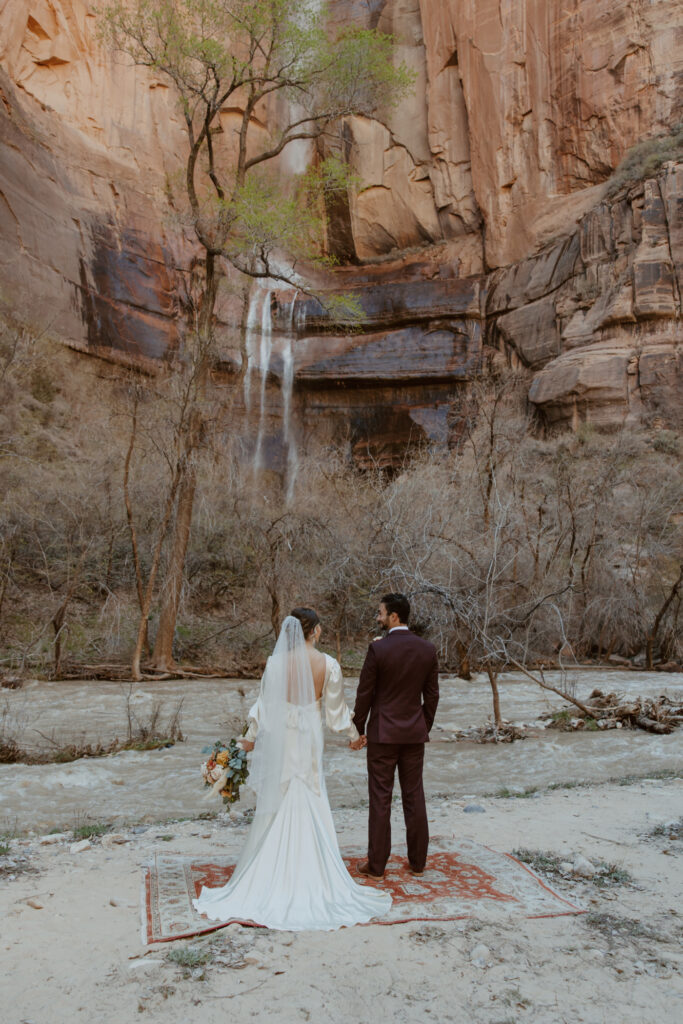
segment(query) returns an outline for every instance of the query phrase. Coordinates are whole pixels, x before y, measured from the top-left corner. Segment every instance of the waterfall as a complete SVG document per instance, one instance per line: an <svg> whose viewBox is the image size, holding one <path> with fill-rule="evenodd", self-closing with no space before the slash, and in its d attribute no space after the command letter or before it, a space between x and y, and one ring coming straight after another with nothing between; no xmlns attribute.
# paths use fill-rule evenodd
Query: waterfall
<svg viewBox="0 0 683 1024"><path fill-rule="evenodd" d="M266 409L266 389L272 351L272 338L271 283L267 282L261 289L264 293L261 309L260 330L259 365L261 377L260 386L259 424L254 459L254 471L262 469L262 450L265 431Z"/></svg>
<svg viewBox="0 0 683 1024"><path fill-rule="evenodd" d="M258 425L252 463L254 475L264 468L265 460L264 448L268 423L268 378L273 360L272 294L278 284L274 281L267 280L256 283L252 289L247 316L245 343L247 364L244 377L244 395L245 407L248 414L254 403L252 373L257 368L259 373L259 386ZM282 361L281 393L283 462L287 502L291 501L298 472L299 458L295 432L293 428L292 413L294 378L294 343L300 323L301 311L296 310L296 302L299 292L297 288L293 297L283 308L282 331L277 341L277 349ZM295 312L298 318L295 325Z"/></svg>
<svg viewBox="0 0 683 1024"><path fill-rule="evenodd" d="M287 452L286 479L286 493L287 503L291 502L298 469L298 453L295 439L292 434L291 411L294 375L294 315L298 288L291 302L286 319L286 333L282 355L283 365L282 390L283 406L283 434L284 442Z"/></svg>
<svg viewBox="0 0 683 1024"><path fill-rule="evenodd" d="M265 292L261 284L257 283L251 290L247 315L245 338L245 347L246 365L243 383L245 407L248 413L251 408L251 374L256 359L259 333L262 315L262 306L269 292Z"/></svg>

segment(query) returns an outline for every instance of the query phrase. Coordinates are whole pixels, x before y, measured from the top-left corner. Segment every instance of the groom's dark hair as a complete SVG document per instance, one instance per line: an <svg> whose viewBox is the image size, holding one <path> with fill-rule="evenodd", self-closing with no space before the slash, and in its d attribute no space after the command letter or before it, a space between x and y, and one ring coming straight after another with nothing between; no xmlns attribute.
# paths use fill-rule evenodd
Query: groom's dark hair
<svg viewBox="0 0 683 1024"><path fill-rule="evenodd" d="M410 603L408 599L404 594L398 593L390 593L383 596L380 603L384 604L388 614L397 613L400 623L407 625L410 614Z"/></svg>

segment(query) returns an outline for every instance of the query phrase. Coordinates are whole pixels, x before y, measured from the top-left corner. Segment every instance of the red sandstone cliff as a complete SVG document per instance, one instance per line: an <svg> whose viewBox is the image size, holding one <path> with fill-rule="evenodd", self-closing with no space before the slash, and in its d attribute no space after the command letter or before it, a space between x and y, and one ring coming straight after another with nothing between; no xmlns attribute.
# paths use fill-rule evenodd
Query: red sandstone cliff
<svg viewBox="0 0 683 1024"><path fill-rule="evenodd" d="M359 337L308 344L296 362L297 382L304 389L332 382L376 382L386 397L398 388L411 422L434 424L452 388L476 370L476 354L483 344L501 348L535 374L529 396L549 422L574 422L581 417L608 424L653 413L673 424L680 415L674 377L680 356L681 168L675 165L607 200L604 184L629 147L640 139L668 131L680 115L681 35L675 1L621 3L547 0L333 0L332 17L364 19L396 35L399 56L416 71L414 95L384 120L350 119L342 137L361 184L333 226L346 256L361 264L419 246L427 248L416 271L414 261L394 262L374 278L376 316ZM162 81L105 53L98 44L91 4L80 0L6 0L0 16L0 299L74 346L130 358L157 358L176 345L193 248L168 216L166 187L184 143L172 94ZM368 285L360 269L343 275L368 299ZM385 352L392 351L395 369L380 380L374 367L389 364ZM445 296L441 282L461 278L456 298ZM362 397L337 402L358 409Z"/></svg>

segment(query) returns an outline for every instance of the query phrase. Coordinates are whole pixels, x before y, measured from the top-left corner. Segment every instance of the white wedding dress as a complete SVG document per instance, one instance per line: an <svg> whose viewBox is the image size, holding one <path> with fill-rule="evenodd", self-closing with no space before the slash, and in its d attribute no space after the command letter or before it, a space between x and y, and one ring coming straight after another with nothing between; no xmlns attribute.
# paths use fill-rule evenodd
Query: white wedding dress
<svg viewBox="0 0 683 1024"><path fill-rule="evenodd" d="M338 663L328 655L322 699L317 700L301 625L296 618L286 618L274 652L266 666L258 700L249 713L250 723L246 738L255 740L249 783L257 793L256 811L247 841L230 881L220 889L203 888L199 897L193 901L196 910L213 920L242 920L281 930L330 930L367 921L387 914L392 898L385 892L353 882L341 858L322 770L323 739L321 706L324 702L326 723L334 731L355 739L358 735L344 700L342 672Z"/></svg>

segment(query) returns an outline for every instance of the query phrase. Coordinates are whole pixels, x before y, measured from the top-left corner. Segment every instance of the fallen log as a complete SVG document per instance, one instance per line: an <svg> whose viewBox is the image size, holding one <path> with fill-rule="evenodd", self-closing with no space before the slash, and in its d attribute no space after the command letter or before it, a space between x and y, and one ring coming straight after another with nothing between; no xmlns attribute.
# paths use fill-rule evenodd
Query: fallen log
<svg viewBox="0 0 683 1024"><path fill-rule="evenodd" d="M639 715L634 719L637 726L647 731L659 734L669 734L674 731L675 725L669 722L660 722L644 715Z"/></svg>

